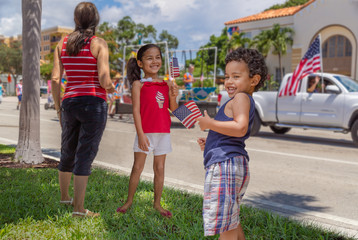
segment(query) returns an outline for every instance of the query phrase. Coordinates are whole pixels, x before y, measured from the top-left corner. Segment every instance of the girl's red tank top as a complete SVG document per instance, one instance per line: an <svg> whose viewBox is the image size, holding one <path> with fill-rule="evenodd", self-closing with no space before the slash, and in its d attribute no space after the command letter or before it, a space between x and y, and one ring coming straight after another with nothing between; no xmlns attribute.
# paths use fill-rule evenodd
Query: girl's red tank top
<svg viewBox="0 0 358 240"><path fill-rule="evenodd" d="M171 120L168 108L169 108L169 88L166 82L145 82L141 88L140 97L140 112L141 116L142 128L144 133L170 133Z"/></svg>

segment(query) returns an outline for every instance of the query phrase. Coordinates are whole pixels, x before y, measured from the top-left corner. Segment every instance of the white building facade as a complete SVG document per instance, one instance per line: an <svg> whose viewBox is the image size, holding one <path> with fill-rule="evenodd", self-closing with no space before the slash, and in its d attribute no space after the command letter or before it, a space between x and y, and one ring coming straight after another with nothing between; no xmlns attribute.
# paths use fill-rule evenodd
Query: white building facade
<svg viewBox="0 0 358 240"><path fill-rule="evenodd" d="M234 30L246 33L246 36L252 39L263 30L271 29L274 24L280 24L281 27L289 27L293 29L295 33L293 36L293 45L288 47L287 54L282 57L282 63L285 73L293 72L311 43L319 33L321 36L321 40L323 64L323 71L327 72L343 74L358 80L358 72L357 63L358 52L357 48L358 28L358 0L311 0L305 4L300 6L275 10L271 10L250 16L230 21L225 23L231 33L233 28ZM269 69L269 73L274 75L276 80L280 81L278 56L270 53L267 57L266 61Z"/></svg>

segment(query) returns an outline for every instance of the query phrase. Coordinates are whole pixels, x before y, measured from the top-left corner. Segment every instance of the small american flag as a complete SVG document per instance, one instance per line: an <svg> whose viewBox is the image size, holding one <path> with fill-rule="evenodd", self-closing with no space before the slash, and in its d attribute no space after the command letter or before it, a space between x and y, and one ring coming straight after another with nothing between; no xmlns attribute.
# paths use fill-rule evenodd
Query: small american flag
<svg viewBox="0 0 358 240"><path fill-rule="evenodd" d="M281 89L279 93L279 97L283 96L287 96L296 95L300 81L303 78L307 75L311 73L313 73L319 70L321 70L321 65L320 42L320 35L318 35L310 46L308 50L302 59L294 72L291 78L288 79L285 86Z"/></svg>
<svg viewBox="0 0 358 240"><path fill-rule="evenodd" d="M202 116L202 115L198 107L194 101L190 101L186 103L177 108L176 110L172 112L181 122L187 129L190 129L195 123L197 118Z"/></svg>
<svg viewBox="0 0 358 240"><path fill-rule="evenodd" d="M171 76L173 78L180 76L179 66L178 63L178 59L175 57L174 56L170 62Z"/></svg>

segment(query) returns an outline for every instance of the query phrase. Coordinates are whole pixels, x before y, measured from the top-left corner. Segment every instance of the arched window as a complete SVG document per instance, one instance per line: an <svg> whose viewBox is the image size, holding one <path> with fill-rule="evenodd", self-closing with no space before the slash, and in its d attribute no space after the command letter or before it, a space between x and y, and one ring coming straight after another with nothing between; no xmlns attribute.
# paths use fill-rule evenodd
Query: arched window
<svg viewBox="0 0 358 240"><path fill-rule="evenodd" d="M326 72L340 73L341 74L350 75L351 73L352 50L352 46L348 38L342 35L334 35L326 40L323 44L322 47L323 66L323 70Z"/></svg>

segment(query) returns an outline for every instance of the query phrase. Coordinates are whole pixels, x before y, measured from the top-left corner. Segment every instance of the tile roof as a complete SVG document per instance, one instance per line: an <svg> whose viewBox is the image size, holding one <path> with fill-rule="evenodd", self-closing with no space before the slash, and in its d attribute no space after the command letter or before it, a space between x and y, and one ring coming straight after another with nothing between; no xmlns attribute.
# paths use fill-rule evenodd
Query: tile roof
<svg viewBox="0 0 358 240"><path fill-rule="evenodd" d="M316 0L311 0L306 3L302 5L285 8L270 10L265 11L260 13L245 17L230 21L226 22L225 21L225 25L229 25L234 24L248 22L261 20L280 17L291 16L298 12Z"/></svg>

